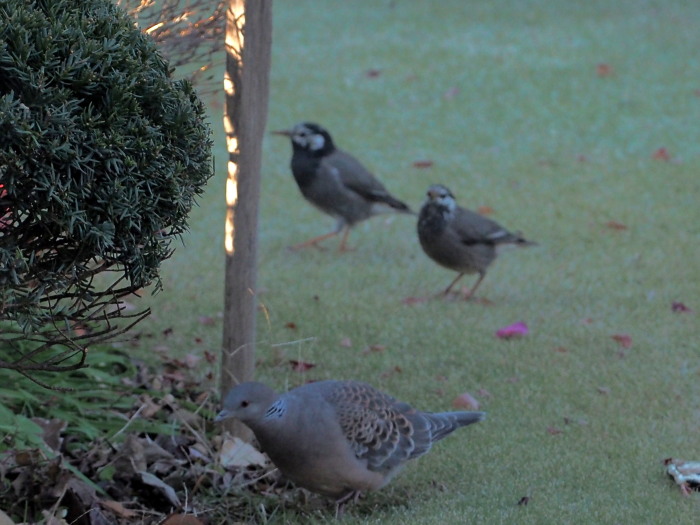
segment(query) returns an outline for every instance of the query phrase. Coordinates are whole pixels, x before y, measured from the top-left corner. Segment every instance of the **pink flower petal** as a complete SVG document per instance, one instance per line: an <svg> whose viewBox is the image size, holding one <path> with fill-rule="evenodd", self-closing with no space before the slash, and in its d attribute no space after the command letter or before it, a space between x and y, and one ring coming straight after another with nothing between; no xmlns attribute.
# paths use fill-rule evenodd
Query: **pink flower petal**
<svg viewBox="0 0 700 525"><path fill-rule="evenodd" d="M499 329L496 333L496 337L505 339L509 339L523 336L529 333L528 327L526 323L522 321L517 322Z"/></svg>

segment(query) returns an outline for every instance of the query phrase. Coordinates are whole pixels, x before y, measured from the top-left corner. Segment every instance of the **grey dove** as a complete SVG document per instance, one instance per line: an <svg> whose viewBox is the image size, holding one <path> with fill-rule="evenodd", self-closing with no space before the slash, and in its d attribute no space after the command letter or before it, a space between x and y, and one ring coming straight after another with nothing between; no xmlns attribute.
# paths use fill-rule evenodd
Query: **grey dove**
<svg viewBox="0 0 700 525"><path fill-rule="evenodd" d="M311 491L335 498L340 502L359 496L361 492L380 489L388 483L406 461L427 453L433 444L458 428L483 420L486 413L465 411L435 413L421 412L362 382L328 380L305 384L282 394L275 393L270 387L258 382L243 383L231 389L224 399L223 408L214 421L220 421L232 417L239 419L252 430L260 445L283 475L298 485Z"/></svg>
<svg viewBox="0 0 700 525"><path fill-rule="evenodd" d="M500 247L506 245L530 246L537 244L527 240L518 233L511 233L496 222L470 210L458 206L452 193L445 185L436 184L429 187L426 201L419 213L417 231L421 247L428 256L442 266L458 272L456 277L443 292L446 296L455 284L466 274L478 273L479 277L465 297L471 298L484 278L488 268L496 258Z"/></svg>
<svg viewBox="0 0 700 525"><path fill-rule="evenodd" d="M321 211L337 219L336 228L331 232L291 247L294 250L314 245L328 238L344 232L340 245L340 251L348 250L346 243L350 229L357 223L380 213L391 211L413 213L405 203L391 195L383 185L355 157L336 147L330 133L320 125L308 122L295 125L291 130L274 131L271 133L290 137L293 150L291 168L295 180L304 198Z"/></svg>

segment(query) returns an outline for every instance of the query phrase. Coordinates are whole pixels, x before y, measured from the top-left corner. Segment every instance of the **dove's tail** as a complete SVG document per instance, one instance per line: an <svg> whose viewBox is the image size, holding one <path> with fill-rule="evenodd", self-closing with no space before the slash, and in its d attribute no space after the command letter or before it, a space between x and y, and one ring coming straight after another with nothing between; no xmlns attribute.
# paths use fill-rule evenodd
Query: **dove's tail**
<svg viewBox="0 0 700 525"><path fill-rule="evenodd" d="M482 421L486 416L486 412L468 411L463 411L459 412L452 412L434 413L430 414L430 419L433 424L432 433L432 441L440 440L458 428Z"/></svg>

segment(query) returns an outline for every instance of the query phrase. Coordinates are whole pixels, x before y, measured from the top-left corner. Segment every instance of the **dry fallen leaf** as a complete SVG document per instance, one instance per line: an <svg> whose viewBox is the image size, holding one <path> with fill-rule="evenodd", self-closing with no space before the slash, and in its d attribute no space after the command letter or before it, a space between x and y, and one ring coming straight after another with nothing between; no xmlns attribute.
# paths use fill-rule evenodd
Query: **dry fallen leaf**
<svg viewBox="0 0 700 525"><path fill-rule="evenodd" d="M152 397L147 394L143 394L140 398L142 404L139 410L140 417L147 420L151 419L160 411L162 407L152 399Z"/></svg>
<svg viewBox="0 0 700 525"><path fill-rule="evenodd" d="M468 392L464 392L452 400L452 406L455 408L470 410L479 410L480 405L478 400Z"/></svg>
<svg viewBox="0 0 700 525"><path fill-rule="evenodd" d="M118 517L126 519L136 519L139 515L138 513L125 507L122 503L116 501L110 500L103 500L99 502L100 506L110 511L118 516Z"/></svg>
<svg viewBox="0 0 700 525"><path fill-rule="evenodd" d="M364 348L361 353L364 355L367 354L374 352L380 352L385 350L386 349L386 345L377 344L373 344Z"/></svg>
<svg viewBox="0 0 700 525"><path fill-rule="evenodd" d="M44 441L49 447L55 451L59 451L63 442L63 438L61 435L67 426L67 422L61 419L55 418L50 420L43 418L35 417L30 419L42 428L42 437Z"/></svg>
<svg viewBox="0 0 700 525"><path fill-rule="evenodd" d="M293 330L297 330L298 327L297 327L296 323L292 322L288 322L284 325L286 329Z"/></svg>
<svg viewBox="0 0 700 525"><path fill-rule="evenodd" d="M368 78L375 78L379 76L380 76L382 71L379 69L371 68L365 72L365 76Z"/></svg>
<svg viewBox="0 0 700 525"><path fill-rule="evenodd" d="M289 360L290 365L292 366L292 370L296 372L303 372L317 366L316 364L295 360Z"/></svg>
<svg viewBox="0 0 700 525"><path fill-rule="evenodd" d="M348 337L344 337L340 342L340 346L343 347L348 348L352 347L352 342L350 338Z"/></svg>
<svg viewBox="0 0 700 525"><path fill-rule="evenodd" d="M177 508L181 508L181 503L174 489L156 476L148 472L141 471L137 473L144 484L151 486L158 490L162 495L166 497L171 504Z"/></svg>
<svg viewBox="0 0 700 525"><path fill-rule="evenodd" d="M693 311L691 308L687 307L684 303L680 302L674 301L671 306L672 312L677 313L692 313Z"/></svg>
<svg viewBox="0 0 700 525"><path fill-rule="evenodd" d="M161 525L204 525L204 522L195 516L191 514L172 514L165 519L165 520L161 522Z"/></svg>
<svg viewBox="0 0 700 525"><path fill-rule="evenodd" d="M13 520L6 514L1 510L0 511L0 525L15 525Z"/></svg>
<svg viewBox="0 0 700 525"><path fill-rule="evenodd" d="M186 367L192 369L198 367L199 363L201 360L201 356L190 353L188 353L185 357L184 362Z"/></svg>
<svg viewBox="0 0 700 525"><path fill-rule="evenodd" d="M672 158L671 157L666 147L662 147L660 148L659 148L653 153L652 158L656 160L668 161Z"/></svg>
<svg viewBox="0 0 700 525"><path fill-rule="evenodd" d="M212 326L216 324L216 320L214 317L208 316L200 316L198 319L199 323L205 326Z"/></svg>
<svg viewBox="0 0 700 525"><path fill-rule="evenodd" d="M408 297L401 300L402 304L409 305L420 304L428 301L429 299L425 297Z"/></svg>
<svg viewBox="0 0 700 525"><path fill-rule="evenodd" d="M627 230L628 228L625 224L612 220L605 223L605 226L610 229L615 230L621 231L623 230Z"/></svg>
<svg viewBox="0 0 700 525"><path fill-rule="evenodd" d="M239 467L246 468L250 466L265 466L267 463L266 457L251 445L243 441L236 436L231 439L226 438L222 444L219 456L219 462L224 468L235 467Z"/></svg>
<svg viewBox="0 0 700 525"><path fill-rule="evenodd" d="M477 208L477 212L482 215L491 215L496 211L491 207L486 205L482 205Z"/></svg>
<svg viewBox="0 0 700 525"><path fill-rule="evenodd" d="M563 431L562 430L558 428L553 426L549 426L548 428L547 426L547 433L551 435L557 435L563 433Z"/></svg>
<svg viewBox="0 0 700 525"><path fill-rule="evenodd" d="M630 348L632 345L632 337L627 334L615 334L610 337L614 340L622 347L625 348Z"/></svg>
<svg viewBox="0 0 700 525"><path fill-rule="evenodd" d="M397 373L402 373L402 368L398 365L380 374L380 378L384 379L393 375Z"/></svg>
<svg viewBox="0 0 700 525"><path fill-rule="evenodd" d="M419 160L412 163L413 167L421 169L429 168L433 166L433 161L429 160Z"/></svg>
<svg viewBox="0 0 700 525"><path fill-rule="evenodd" d="M614 71L612 66L606 63L599 63L596 67L596 74L600 77L605 77L610 76L612 75Z"/></svg>

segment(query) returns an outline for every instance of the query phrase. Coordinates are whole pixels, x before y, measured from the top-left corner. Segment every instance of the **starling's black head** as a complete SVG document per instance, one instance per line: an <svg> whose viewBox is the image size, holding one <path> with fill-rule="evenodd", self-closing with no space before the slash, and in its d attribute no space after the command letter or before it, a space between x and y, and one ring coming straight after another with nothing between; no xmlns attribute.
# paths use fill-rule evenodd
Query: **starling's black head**
<svg viewBox="0 0 700 525"><path fill-rule="evenodd" d="M291 130L277 131L272 133L288 136L291 140L294 151L300 150L311 153L315 156L322 156L331 153L335 148L332 138L327 130L321 126L317 124L309 122L305 122L295 125Z"/></svg>

